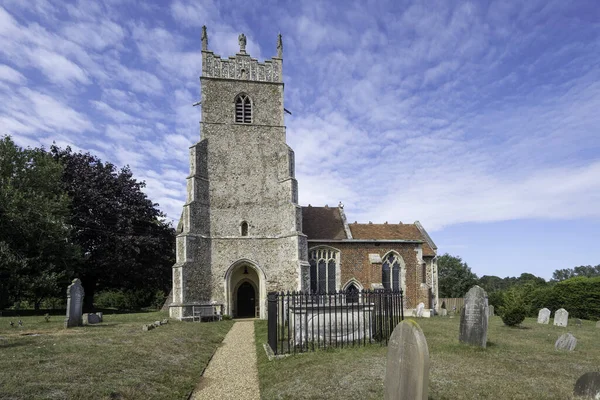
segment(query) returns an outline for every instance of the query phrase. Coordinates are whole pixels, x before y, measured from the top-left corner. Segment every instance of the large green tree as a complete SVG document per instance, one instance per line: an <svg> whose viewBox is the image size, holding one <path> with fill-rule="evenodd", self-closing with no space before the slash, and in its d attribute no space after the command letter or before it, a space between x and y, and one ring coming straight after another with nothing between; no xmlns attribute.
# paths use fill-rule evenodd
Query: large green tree
<svg viewBox="0 0 600 400"><path fill-rule="evenodd" d="M439 296L453 298L463 297L470 288L478 283L477 277L468 266L466 262L463 262L461 258L457 256L452 256L447 253L438 258L438 272Z"/></svg>
<svg viewBox="0 0 600 400"><path fill-rule="evenodd" d="M167 291L170 285L171 269L174 259L174 229L164 221L164 216L154 203L150 201L142 190L145 184L134 179L128 166L118 170L112 163L104 162L97 157L88 153L75 153L69 147L62 149L52 145L50 154L64 166L62 185L72 199L69 223L74 227L71 235L73 242L80 246L84 255L84 259L77 269L77 275L81 280L86 292L84 303L85 309L93 309L93 297L97 291L109 289L154 293L158 289Z"/></svg>
<svg viewBox="0 0 600 400"><path fill-rule="evenodd" d="M563 281L575 277L596 277L600 276L600 263L599 265L593 266L589 265L585 266L578 266L573 268L561 269L554 271L552 281Z"/></svg>
<svg viewBox="0 0 600 400"><path fill-rule="evenodd" d="M68 240L70 227L67 223L69 212L69 198L62 189L61 179L64 168L42 149L24 149L16 145L9 136L0 139L0 308L14 301L31 300L37 309L44 298L59 295L64 291L71 272L70 267L78 260L79 254L78 247Z"/></svg>

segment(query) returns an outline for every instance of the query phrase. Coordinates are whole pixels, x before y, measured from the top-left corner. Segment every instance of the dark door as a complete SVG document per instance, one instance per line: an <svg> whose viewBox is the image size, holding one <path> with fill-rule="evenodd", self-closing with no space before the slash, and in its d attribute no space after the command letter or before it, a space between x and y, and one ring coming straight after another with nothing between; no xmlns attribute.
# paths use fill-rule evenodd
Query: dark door
<svg viewBox="0 0 600 400"><path fill-rule="evenodd" d="M248 282L244 282L239 286L237 294L237 317L255 317L255 291L252 285Z"/></svg>

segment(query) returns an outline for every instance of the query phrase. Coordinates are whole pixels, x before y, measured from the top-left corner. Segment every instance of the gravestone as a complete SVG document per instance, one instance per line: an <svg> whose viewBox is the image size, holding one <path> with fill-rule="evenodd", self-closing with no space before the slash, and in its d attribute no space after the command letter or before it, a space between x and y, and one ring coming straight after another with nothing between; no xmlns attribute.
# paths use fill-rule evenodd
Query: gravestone
<svg viewBox="0 0 600 400"><path fill-rule="evenodd" d="M422 302L417 305L416 314L417 317L421 318L423 317L423 313L424 309L425 306L423 302Z"/></svg>
<svg viewBox="0 0 600 400"><path fill-rule="evenodd" d="M97 317L98 315L99 321L99 322L103 322L103 313L101 312L96 312Z"/></svg>
<svg viewBox="0 0 600 400"><path fill-rule="evenodd" d="M558 350L564 350L573 351L575 348L577 343L577 339L570 333L566 333L566 334L561 335L558 339L555 344L555 349Z"/></svg>
<svg viewBox="0 0 600 400"><path fill-rule="evenodd" d="M426 400L428 396L429 374L429 353L425 336L416 321L404 320L396 326L390 338L388 346L385 378L384 383L384 400Z"/></svg>
<svg viewBox="0 0 600 400"><path fill-rule="evenodd" d="M557 326L561 326L566 327L568 324L568 313L563 307L555 312L554 321L554 325Z"/></svg>
<svg viewBox="0 0 600 400"><path fill-rule="evenodd" d="M65 323L65 328L68 328L82 325L82 309L84 294L84 290L79 279L74 279L71 285L68 286L67 293L67 307Z"/></svg>
<svg viewBox="0 0 600 400"><path fill-rule="evenodd" d="M97 314L93 313L87 313L83 314L83 324L85 325L92 324L96 324L101 322L101 321Z"/></svg>
<svg viewBox="0 0 600 400"><path fill-rule="evenodd" d="M580 377L575 383L574 392L574 396L579 396L590 399L600 399L600 372L588 372Z"/></svg>
<svg viewBox="0 0 600 400"><path fill-rule="evenodd" d="M488 315L489 317L493 317L495 314L495 310L493 305L489 305L488 308Z"/></svg>
<svg viewBox="0 0 600 400"><path fill-rule="evenodd" d="M537 323L540 324L548 324L550 318L551 312L548 308L544 308L540 310L539 309Z"/></svg>
<svg viewBox="0 0 600 400"><path fill-rule="evenodd" d="M600 328L600 321L597 321L596 326L596 328Z"/></svg>
<svg viewBox="0 0 600 400"><path fill-rule="evenodd" d="M575 325L580 328L582 327L582 323L581 319L575 319Z"/></svg>
<svg viewBox="0 0 600 400"><path fill-rule="evenodd" d="M464 305L461 309L459 339L460 342L485 348L487 343L488 314L487 295L484 289L476 285L469 290L466 295L464 301Z"/></svg>
<svg viewBox="0 0 600 400"><path fill-rule="evenodd" d="M440 311L440 316L444 316L443 317L447 316L447 310L444 308L443 307Z"/></svg>

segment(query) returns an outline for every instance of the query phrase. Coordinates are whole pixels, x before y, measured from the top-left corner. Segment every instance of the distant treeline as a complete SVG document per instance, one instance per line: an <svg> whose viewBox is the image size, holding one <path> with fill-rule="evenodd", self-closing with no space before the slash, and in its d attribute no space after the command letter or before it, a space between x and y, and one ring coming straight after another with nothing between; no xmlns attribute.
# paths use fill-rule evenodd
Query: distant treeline
<svg viewBox="0 0 600 400"><path fill-rule="evenodd" d="M171 267L175 261L174 246L175 230L165 220L165 216L143 192L144 183L136 181L128 167L119 169L93 155L52 146L49 151L42 148L22 148L16 145L9 136L0 137L0 309L17 306L40 308L64 307L67 286L73 278L80 278L85 290L84 308L91 309L97 292L113 293L111 301L121 296L128 307L135 308L160 303L169 289L171 276Z"/></svg>
<svg viewBox="0 0 600 400"><path fill-rule="evenodd" d="M595 266L579 266L555 271L551 280L547 281L530 273L524 273L517 277L501 277L485 275L479 278L460 257L445 254L438 259L440 297L463 297L470 287L478 285L485 289L488 294L490 304L494 305L501 315L507 301L521 303L526 312L527 316L535 317L540 309L546 307L553 311L563 307L568 311L570 317L595 320L600 319L600 264Z"/></svg>

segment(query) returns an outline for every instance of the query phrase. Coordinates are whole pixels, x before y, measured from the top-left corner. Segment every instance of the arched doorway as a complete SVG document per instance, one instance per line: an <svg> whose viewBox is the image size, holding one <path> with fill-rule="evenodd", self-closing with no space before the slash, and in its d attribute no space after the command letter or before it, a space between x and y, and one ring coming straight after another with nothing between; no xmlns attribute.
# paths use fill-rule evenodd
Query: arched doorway
<svg viewBox="0 0 600 400"><path fill-rule="evenodd" d="M237 313L237 317L255 317L256 294L253 286L248 282L243 282L239 287L237 291L237 302L236 307Z"/></svg>

